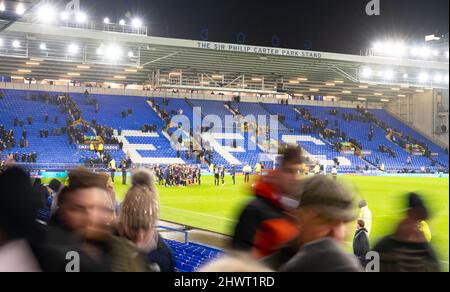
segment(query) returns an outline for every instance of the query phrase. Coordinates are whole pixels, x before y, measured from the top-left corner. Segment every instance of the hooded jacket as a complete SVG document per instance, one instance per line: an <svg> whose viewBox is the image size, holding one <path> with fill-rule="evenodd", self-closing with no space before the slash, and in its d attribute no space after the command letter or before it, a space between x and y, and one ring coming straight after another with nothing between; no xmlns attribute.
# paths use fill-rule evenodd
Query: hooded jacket
<svg viewBox="0 0 450 292"><path fill-rule="evenodd" d="M260 258L268 256L276 251L285 244L290 241L298 235L298 230L293 220L286 212L287 208L280 190L277 186L277 170L266 176L261 178L254 187L253 192L255 197L244 209L240 216L236 226L232 243L232 247L237 250L251 252L255 258Z"/></svg>

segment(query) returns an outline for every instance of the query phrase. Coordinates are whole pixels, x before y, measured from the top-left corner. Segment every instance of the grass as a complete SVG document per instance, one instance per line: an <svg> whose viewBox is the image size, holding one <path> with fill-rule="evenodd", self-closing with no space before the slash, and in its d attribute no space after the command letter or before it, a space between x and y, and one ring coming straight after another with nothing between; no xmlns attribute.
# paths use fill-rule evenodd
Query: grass
<svg viewBox="0 0 450 292"><path fill-rule="evenodd" d="M373 244L382 237L393 232L399 220L401 220L405 209L405 193L413 191L422 194L433 216L429 223L433 238L432 242L446 271L449 269L449 180L441 178L372 177L352 176L338 178L344 182L352 185L360 197L366 199L373 214L373 218L371 240ZM213 178L204 176L202 185L185 188L178 187L170 188L159 187L161 206L161 219L229 235L231 235L239 213L247 201L251 199L250 186L244 184L243 177L237 177L237 186L231 185L231 178L227 177L226 186L214 187ZM122 185L118 178L115 185L119 200L122 200L128 187ZM347 249L351 250L351 242L355 224L350 224L349 237L347 244Z"/></svg>

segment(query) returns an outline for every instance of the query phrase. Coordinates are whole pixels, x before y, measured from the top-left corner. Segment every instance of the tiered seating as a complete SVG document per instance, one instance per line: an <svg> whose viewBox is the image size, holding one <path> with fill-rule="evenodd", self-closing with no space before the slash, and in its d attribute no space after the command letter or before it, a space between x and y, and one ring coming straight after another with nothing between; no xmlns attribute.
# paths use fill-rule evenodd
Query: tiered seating
<svg viewBox="0 0 450 292"><path fill-rule="evenodd" d="M193 272L197 270L202 266L222 255L223 251L209 247L194 243L189 243L187 244L169 240L166 240L167 243L172 250L176 261L176 270L180 272Z"/></svg>
<svg viewBox="0 0 450 292"><path fill-rule="evenodd" d="M238 103L234 102L231 104L233 109L237 109L243 116L253 115L258 121L258 116L263 116L267 117L266 120L267 125L269 125L269 116L272 115L276 114L276 113L269 110L266 110L266 107L259 103ZM278 130L283 131L288 129L281 123L278 123ZM269 108L273 105L268 105L267 108Z"/></svg>
<svg viewBox="0 0 450 292"><path fill-rule="evenodd" d="M433 158L445 167L448 168L449 164L449 157L445 150L434 143L425 137L415 131L411 128L394 117L388 113L382 110L370 110L378 118L386 122L393 128L397 129L402 132L405 136L408 135L421 141L426 143L430 149L432 153L436 153L439 155ZM429 161L428 159L425 161L419 161L418 163L414 163L418 166L425 164L425 166L429 165ZM424 158L422 157L413 157L413 161L418 158ZM428 164L424 163L428 162Z"/></svg>
<svg viewBox="0 0 450 292"><path fill-rule="evenodd" d="M330 115L328 107L305 106L314 116L330 122L328 128L334 129L336 120L340 130L347 133L347 139L354 138L363 145L363 150L370 150L372 154L364 157L365 161L356 156L342 156L317 134L304 135L300 133L300 127L311 123L300 118L296 111L300 106L274 104L246 103L232 103L231 107L239 110L242 115L266 115L276 114L285 116L285 122L278 128L290 131L280 131L278 140L297 143L313 156L325 157L330 161L336 158L341 160L340 172L348 172L367 168L374 169L384 163L386 171L397 171L405 169L409 171L418 171L423 167L437 172L439 165L431 167L431 160L424 157L412 155L386 138L386 132L375 125L374 134L372 141L368 141L370 124L358 121L346 122L342 117L343 113L357 116L358 112L354 109L337 108L339 115ZM90 95L90 98L96 98L99 104L100 111L96 114L94 106L84 104L85 94L71 94L83 113L83 119L90 122L95 118L99 124L108 126L116 130L122 129L123 150L109 152L118 163L128 151L135 163L197 163L191 159L187 160L183 150L177 159L177 151L172 148L170 142L162 131L165 123L149 105L146 98L98 95ZM50 135L48 139L39 138L39 131L46 127L51 134L53 128L65 125L65 115L61 114L57 106L37 101L26 100L29 94L39 94L39 92L4 90L4 98L0 100L0 124L5 125L6 129L14 129L16 141L20 139L23 128L13 126L13 121L16 116L25 122L24 128L28 133L29 148L15 148L3 153L12 152L27 153L36 152L38 156L38 163L80 163L85 158L96 158L96 154L89 151L77 151L75 144L70 146L66 135L56 136ZM253 166L259 161L262 150L258 147L254 150L249 150L248 134L244 132L238 140L245 139L244 147L235 149L231 147L234 137L214 137L214 144L221 145L222 149L215 149L213 163L221 165L237 164L238 168L247 163ZM200 107L203 115L218 115L224 123L226 116L233 114L227 109L222 101L170 99L168 106L163 105L163 98L154 98L157 105L169 112L182 110L192 123L192 107ZM377 118L386 122L389 126L426 143L432 152L439 155L433 158L444 168L448 168L448 155L444 150L382 110L371 110ZM379 145L389 146L397 155L396 159L379 151ZM157 132L142 134L141 129L144 124L156 124ZM122 118L121 113L129 109L133 111L132 115ZM31 116L34 122L31 126L26 123L26 116ZM49 113L49 123L44 122L44 115ZM56 126L53 121L56 115L60 123ZM412 164L407 164L407 157L412 158Z"/></svg>
<svg viewBox="0 0 450 292"><path fill-rule="evenodd" d="M140 130L144 124L156 124L160 130L163 126L163 122L151 108L147 103L147 99L143 97L98 95L90 95L90 98L95 97L99 104L99 113L96 115L94 106L84 104L84 94L70 94L78 104L83 114L84 119L89 122L96 118L98 124L106 125L115 129ZM131 116L124 118L121 117L121 113L129 109L133 109L133 113Z"/></svg>
<svg viewBox="0 0 450 292"><path fill-rule="evenodd" d="M190 100L194 107L200 107L202 112L203 117L204 116L209 115L214 115L219 116L222 120L223 121L225 120L225 116L233 114L225 107L224 102L220 101L200 100Z"/></svg>
<svg viewBox="0 0 450 292"><path fill-rule="evenodd" d="M269 108L270 112L277 115L282 116L286 117L285 118L284 124L285 124L292 130L298 131L299 127L299 121L296 120L296 114L295 109L294 111L295 106L291 105L271 104L269 105L265 105L266 108Z"/></svg>
<svg viewBox="0 0 450 292"><path fill-rule="evenodd" d="M329 128L334 128L336 119L338 122L338 126L342 131L346 132L348 138L354 138L363 144L363 150L369 150L373 153L363 158L378 167L384 163L386 171L397 171L405 169L409 171L418 171L422 166L426 168L429 166L432 171L436 171L438 167L431 167L431 161L424 157L412 155L397 145L386 138L387 133L382 129L374 125L374 135L372 141L369 141L368 136L370 129L370 124L358 121L353 121L349 122L342 119L342 114L349 114L358 115L358 112L354 109L335 108L340 111L337 116L327 114L331 108L323 107L311 107L304 107L309 109L313 116L317 116L329 120ZM406 126L382 110L372 110L378 118L386 122L392 127L400 129L402 131ZM396 154L396 158L391 157L390 155L379 151L379 145L389 146ZM407 164L408 156L413 160L411 165ZM427 140L429 144L434 146L434 150L437 150L435 145L430 141ZM413 136L417 136L413 130L409 134ZM443 150L439 151L442 155ZM403 133L408 133L407 131Z"/></svg>
<svg viewBox="0 0 450 292"><path fill-rule="evenodd" d="M7 155L10 151L11 153L20 152L18 154L35 152L38 154L37 163L79 163L80 157L76 149L75 145L69 146L67 135L55 136L51 134L53 128L65 126L66 115L60 113L58 106L50 104L46 104L40 101L33 101L25 99L32 94L38 94L42 92L17 91L11 90L3 90L4 98L0 100L0 124L3 124L7 130L13 129L14 131L17 144L21 137L23 129L27 129L27 140L29 143L29 148L21 148L17 145L17 147L8 151L4 150L3 155ZM39 131L44 128L48 129L50 134L48 138L44 139L39 137ZM25 122L23 128L14 126L13 121L16 116ZM32 126L27 124L26 120L27 116L31 116L33 120ZM45 114L49 114L49 122L45 124L44 119ZM54 124L54 117L58 115L58 124ZM58 93L51 93L52 96Z"/></svg>
<svg viewBox="0 0 450 292"><path fill-rule="evenodd" d="M188 119L192 121L192 113L193 111L191 106L183 99L169 99L169 104L166 106L164 103L164 99L162 98L154 98L155 103L161 108L159 109L166 110L169 114L173 111L177 113L181 110L183 114L190 118Z"/></svg>

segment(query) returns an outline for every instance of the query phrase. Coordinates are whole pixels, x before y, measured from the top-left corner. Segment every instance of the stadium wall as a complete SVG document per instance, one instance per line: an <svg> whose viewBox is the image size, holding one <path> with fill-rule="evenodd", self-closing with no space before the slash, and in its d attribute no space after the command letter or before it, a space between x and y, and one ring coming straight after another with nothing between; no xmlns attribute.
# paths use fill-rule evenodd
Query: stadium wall
<svg viewBox="0 0 450 292"><path fill-rule="evenodd" d="M423 135L442 147L447 148L449 147L449 136L448 132L443 134L438 134L437 128L441 126L443 122L448 127L448 91L431 90L421 93L417 93L412 96L404 97L390 103L385 108L385 110L392 114L392 115L411 127L416 131ZM438 108L442 100L446 100L447 115L446 113L446 119L438 120Z"/></svg>

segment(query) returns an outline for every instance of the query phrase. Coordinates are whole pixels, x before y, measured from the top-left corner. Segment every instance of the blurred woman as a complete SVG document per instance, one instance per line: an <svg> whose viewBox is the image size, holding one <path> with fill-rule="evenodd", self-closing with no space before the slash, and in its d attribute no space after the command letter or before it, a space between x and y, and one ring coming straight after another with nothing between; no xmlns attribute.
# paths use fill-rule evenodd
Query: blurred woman
<svg viewBox="0 0 450 292"><path fill-rule="evenodd" d="M119 228L122 236L126 238L134 244L145 256L147 263L152 271L163 272L174 272L174 264L172 252L157 232L157 224L159 216L159 203L157 193L155 186L155 179L152 172L142 169L133 173L132 178L132 186L127 193L121 208L119 219Z"/></svg>

